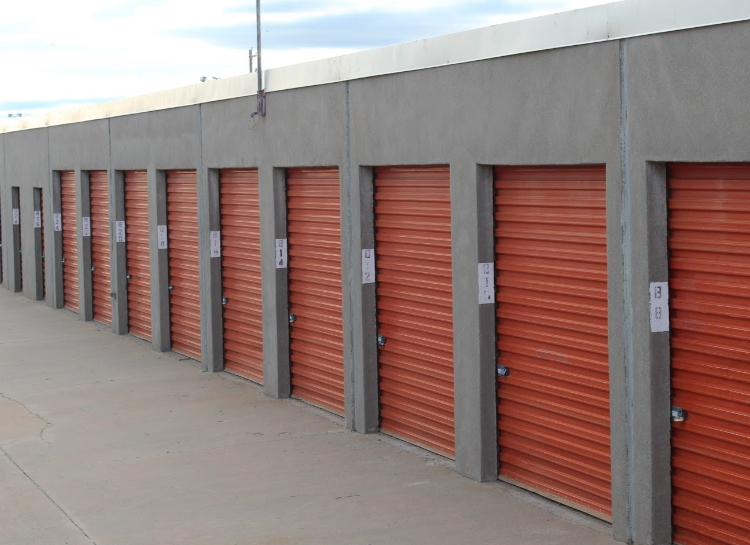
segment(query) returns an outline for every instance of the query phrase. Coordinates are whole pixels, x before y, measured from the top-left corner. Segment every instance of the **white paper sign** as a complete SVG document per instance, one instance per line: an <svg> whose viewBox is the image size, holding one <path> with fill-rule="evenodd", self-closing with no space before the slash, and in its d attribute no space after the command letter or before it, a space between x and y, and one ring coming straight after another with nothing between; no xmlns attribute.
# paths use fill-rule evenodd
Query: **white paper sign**
<svg viewBox="0 0 750 545"><path fill-rule="evenodd" d="M82 217L81 219L82 231L82 236L85 237L90 237L91 235L91 226L90 217Z"/></svg>
<svg viewBox="0 0 750 545"><path fill-rule="evenodd" d="M62 224L61 213L53 213L53 217L54 231L58 232L62 231Z"/></svg>
<svg viewBox="0 0 750 545"><path fill-rule="evenodd" d="M288 264L287 247L288 242L287 239L276 239L275 250L275 261L277 269L283 269L287 268Z"/></svg>
<svg viewBox="0 0 750 545"><path fill-rule="evenodd" d="M19 209L14 208L13 210L12 208L12 221L13 225L19 225L20 223L20 214Z"/></svg>
<svg viewBox="0 0 750 545"><path fill-rule="evenodd" d="M210 231L210 257L214 258L221 257L221 236L220 231Z"/></svg>
<svg viewBox="0 0 750 545"><path fill-rule="evenodd" d="M126 230L125 221L116 221L116 242L120 243L121 242L126 242Z"/></svg>
<svg viewBox="0 0 750 545"><path fill-rule="evenodd" d="M652 282L650 285L650 323L652 332L669 332L669 290L667 282Z"/></svg>
<svg viewBox="0 0 750 545"><path fill-rule="evenodd" d="M41 211L35 211L34 214L34 227L37 228L41 228L42 226L42 218Z"/></svg>
<svg viewBox="0 0 750 545"><path fill-rule="evenodd" d="M362 249L362 284L375 283L375 249Z"/></svg>
<svg viewBox="0 0 750 545"><path fill-rule="evenodd" d="M157 225L157 249L168 249L168 242L167 225Z"/></svg>
<svg viewBox="0 0 750 545"><path fill-rule="evenodd" d="M479 304L491 304L495 303L495 296L494 263L478 263L478 300Z"/></svg>

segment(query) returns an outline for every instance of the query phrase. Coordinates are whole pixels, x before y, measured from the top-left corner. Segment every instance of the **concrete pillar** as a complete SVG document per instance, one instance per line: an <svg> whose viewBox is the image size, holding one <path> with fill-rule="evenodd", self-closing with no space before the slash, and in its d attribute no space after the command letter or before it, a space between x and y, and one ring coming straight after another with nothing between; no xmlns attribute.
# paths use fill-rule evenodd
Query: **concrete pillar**
<svg viewBox="0 0 750 545"><path fill-rule="evenodd" d="M114 295L112 302L112 332L122 335L128 333L128 295L126 242L127 238L127 224L124 230L124 239L118 233L118 222L126 222L125 195L125 172L116 170L110 170L109 175L110 232L111 236L111 260L110 264L111 276L111 290Z"/></svg>
<svg viewBox="0 0 750 545"><path fill-rule="evenodd" d="M478 295L478 263L490 263L494 267L493 173L491 167L479 166L469 161L451 163L451 210L453 261L454 369L456 453L456 470L463 475L479 481L497 480L497 421L496 404L495 309L494 300L480 305Z"/></svg>
<svg viewBox="0 0 750 545"><path fill-rule="evenodd" d="M351 385L353 404L351 414L347 413L347 423L349 428L361 433L376 432L379 428L378 362L376 300L376 284L362 282L362 250L375 251L374 228L373 169L368 167L360 167L355 173L350 189L351 212L351 255L352 267L350 293L351 318L345 331L346 335L351 337L353 359L350 380L346 383Z"/></svg>
<svg viewBox="0 0 750 545"><path fill-rule="evenodd" d="M286 174L284 169L261 166L259 170L259 194L261 217L261 241L263 298L264 390L267 395L277 398L290 397L291 387L289 343L288 300L288 258L281 268L276 261L276 240L287 240L286 197Z"/></svg>
<svg viewBox="0 0 750 545"><path fill-rule="evenodd" d="M220 194L219 190L220 174L217 169L203 169L198 176L204 181L199 181L198 186L200 271L202 359L204 371L213 372L221 371L224 367L223 354L223 318L222 295L222 264L220 248L221 226ZM212 233L218 233L219 253L212 252L211 243Z"/></svg>
<svg viewBox="0 0 750 545"><path fill-rule="evenodd" d="M169 264L168 245L162 248L158 247L158 226L168 227L167 218L167 202L166 171L149 168L148 173L148 189L149 231L151 235L150 250L152 313L152 343L155 350L162 352L171 350L169 296Z"/></svg>
<svg viewBox="0 0 750 545"><path fill-rule="evenodd" d="M14 185L11 189L11 224L12 228L11 233L11 248L9 253L10 261L9 266L10 276L9 289L14 292L22 292L22 285L21 238L20 209L20 188Z"/></svg>
<svg viewBox="0 0 750 545"><path fill-rule="evenodd" d="M35 301L40 301L44 299L44 278L43 235L43 231L41 219L43 213L42 208L43 202L42 193L43 189L39 187L32 188L33 206L33 255L34 267L33 284L31 285L32 297ZM40 220L37 224L37 216Z"/></svg>
<svg viewBox="0 0 750 545"><path fill-rule="evenodd" d="M49 204L51 211L51 220L50 225L46 227L47 232L51 234L47 239L50 243L47 252L49 256L48 263L48 277L49 291L51 306L56 309L64 308L63 264L63 249L61 220L56 223L55 218L61 218L61 173L58 171L52 171L52 183L51 200Z"/></svg>
<svg viewBox="0 0 750 545"><path fill-rule="evenodd" d="M670 435L671 431L670 352L668 332L652 333L650 329L650 282L668 282L666 168L664 164L642 162L631 160L631 262L638 265L632 268L632 307L633 381L632 385L633 437L633 484L631 500L633 540L636 545L671 545L671 454Z"/></svg>
<svg viewBox="0 0 750 545"><path fill-rule="evenodd" d="M79 318L85 321L93 321L93 289L92 266L91 225L90 172L77 170L77 204L78 230L77 234L78 240L79 272ZM84 228L87 223L88 227Z"/></svg>

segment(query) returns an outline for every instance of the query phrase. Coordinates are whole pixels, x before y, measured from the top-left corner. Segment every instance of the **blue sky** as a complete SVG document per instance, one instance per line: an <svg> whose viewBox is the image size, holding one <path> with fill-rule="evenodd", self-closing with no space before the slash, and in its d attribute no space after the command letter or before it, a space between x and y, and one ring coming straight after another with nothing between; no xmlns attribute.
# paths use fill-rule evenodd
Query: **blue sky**
<svg viewBox="0 0 750 545"><path fill-rule="evenodd" d="M248 49L255 46L255 0L22 0L5 3L0 21L0 66L4 75L0 93L0 120L10 113L29 115L198 83L201 76L228 77L248 72ZM323 58L549 13L607 3L613 0L262 0L264 69Z"/></svg>

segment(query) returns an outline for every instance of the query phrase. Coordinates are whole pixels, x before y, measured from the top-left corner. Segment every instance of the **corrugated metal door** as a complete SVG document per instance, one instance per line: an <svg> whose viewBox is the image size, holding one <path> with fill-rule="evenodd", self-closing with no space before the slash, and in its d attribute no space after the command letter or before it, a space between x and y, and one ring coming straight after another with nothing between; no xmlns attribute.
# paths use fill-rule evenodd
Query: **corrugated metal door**
<svg viewBox="0 0 750 545"><path fill-rule="evenodd" d="M76 184L74 171L62 171L61 176L62 241L63 265L64 307L77 313L79 309L78 278L77 226Z"/></svg>
<svg viewBox="0 0 750 545"><path fill-rule="evenodd" d="M288 169L287 174L288 239L289 267L289 313L296 318L290 326L290 352L292 395L340 414L344 412L343 340L339 172L337 168L312 169Z"/></svg>
<svg viewBox="0 0 750 545"><path fill-rule="evenodd" d="M669 235L668 240L671 319L671 371L672 405L687 410L687 420L672 425L672 468L674 541L683 545L750 545L750 164L699 165L680 164L670 166L668 187Z"/></svg>
<svg viewBox="0 0 750 545"><path fill-rule="evenodd" d="M151 340L151 298L148 209L148 184L146 171L125 171L126 252L126 258L128 281L127 293L128 297L128 328L130 334L149 341Z"/></svg>
<svg viewBox="0 0 750 545"><path fill-rule="evenodd" d="M110 273L110 242L108 176L107 171L90 171L91 224L92 235L91 240L92 259L93 307L94 319L99 322L110 325L112 309Z"/></svg>
<svg viewBox="0 0 750 545"><path fill-rule="evenodd" d="M509 377L498 377L498 432L500 477L605 519L611 517L611 476L607 282L605 168L597 167L501 168L495 169L495 211L498 365L509 369Z"/></svg>
<svg viewBox="0 0 750 545"><path fill-rule="evenodd" d="M42 299L46 301L46 265L45 242L44 219L44 207L43 190L39 188L39 204L40 218L41 252L40 264L42 272ZM1 281L1 274L0 279Z"/></svg>
<svg viewBox="0 0 750 545"><path fill-rule="evenodd" d="M451 236L450 191L450 172L447 166L431 167L390 167L375 169L375 220L378 335L385 337L385 344L379 348L379 385L381 430L450 457L455 456L453 332Z"/></svg>
<svg viewBox="0 0 750 545"><path fill-rule="evenodd" d="M201 360L200 304L198 232L197 175L195 170L167 171L168 242L169 264L171 343L173 351Z"/></svg>
<svg viewBox="0 0 750 545"><path fill-rule="evenodd" d="M263 383L262 302L259 193L257 170L221 170L220 175L221 231L222 257L222 292L226 300L223 313L224 335L224 368L228 371L257 382Z"/></svg>

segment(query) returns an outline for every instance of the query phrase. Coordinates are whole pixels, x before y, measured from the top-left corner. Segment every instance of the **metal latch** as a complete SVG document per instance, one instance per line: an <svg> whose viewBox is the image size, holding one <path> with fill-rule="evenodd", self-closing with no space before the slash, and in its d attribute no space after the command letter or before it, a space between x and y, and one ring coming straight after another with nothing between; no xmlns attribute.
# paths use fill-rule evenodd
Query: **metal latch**
<svg viewBox="0 0 750 545"><path fill-rule="evenodd" d="M296 322L297 318L295 314L291 314L290 312L289 317L289 322L290 324Z"/></svg>
<svg viewBox="0 0 750 545"><path fill-rule="evenodd" d="M66 259L64 258L62 258L61 263L65 263L66 261Z"/></svg>
<svg viewBox="0 0 750 545"><path fill-rule="evenodd" d="M174 286L173 285L169 285L168 289L169 291L173 291L174 290Z"/></svg>
<svg viewBox="0 0 750 545"><path fill-rule="evenodd" d="M92 272L96 271L96 267L94 266L92 266L91 269Z"/></svg>
<svg viewBox="0 0 750 545"><path fill-rule="evenodd" d="M111 298L112 298L116 299L117 295L116 292L111 292L110 294Z"/></svg>
<svg viewBox="0 0 750 545"><path fill-rule="evenodd" d="M127 274L126 276L126 280L127 278L128 280L132 278L133 277L129 274Z"/></svg>
<svg viewBox="0 0 750 545"><path fill-rule="evenodd" d="M226 297L222 297L222 301L221 302L223 306L226 306L228 303L228 298Z"/></svg>
<svg viewBox="0 0 750 545"><path fill-rule="evenodd" d="M496 369L498 378L499 377L508 377L510 372L510 370L506 367L502 365L497 365Z"/></svg>
<svg viewBox="0 0 750 545"><path fill-rule="evenodd" d="M41 255L42 260L43 259L45 258L45 254L43 252Z"/></svg>
<svg viewBox="0 0 750 545"><path fill-rule="evenodd" d="M688 415L687 411L680 407L673 406L671 409L671 420L674 422L683 422L687 419Z"/></svg>
<svg viewBox="0 0 750 545"><path fill-rule="evenodd" d="M377 335L377 342L378 346L382 347L386 345L386 340L387 342L386 336L378 334L380 335Z"/></svg>

